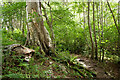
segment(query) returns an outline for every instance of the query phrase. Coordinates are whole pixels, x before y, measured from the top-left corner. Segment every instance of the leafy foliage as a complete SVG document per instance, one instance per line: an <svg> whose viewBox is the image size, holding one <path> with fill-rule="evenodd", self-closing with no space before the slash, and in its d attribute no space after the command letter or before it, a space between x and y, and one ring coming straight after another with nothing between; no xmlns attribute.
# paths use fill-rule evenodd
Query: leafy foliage
<svg viewBox="0 0 120 80"><path fill-rule="evenodd" d="M2 73L4 78L54 78L58 78L75 77L73 78L95 77L96 74L83 67L83 66L76 61L77 57L72 56L71 54L84 55L88 55L88 57L91 53L91 43L89 34L88 21L88 6L86 2L67 2L69 3L61 2L50 2L49 4L50 6L43 2L42 4L48 6L45 6L47 15L50 21L54 21L52 23L52 27L55 37L54 41L56 46L55 50L56 52L56 56L54 57L41 54L40 51L41 47L36 45L36 46L32 45L28 46L35 49L35 53L33 57L31 58L30 62L24 62L24 61L21 56L16 56L16 53L11 53L7 52L3 54L3 64L2 69L3 67L3 71ZM98 51L98 55L99 59L103 54L103 50L104 52L104 59L118 62L119 56L119 36L118 31L114 23L114 21L112 15L109 10L109 8L105 2L102 7L101 3L96 2L95 5L95 12L94 10L95 16L95 26L97 42ZM28 30L26 27L32 28L29 26L27 26L26 9L26 2L3 2L1 7L0 7L2 15L1 17L2 19L2 45L3 47L8 45L15 44L20 44L24 45L28 36L27 35ZM93 40L95 43L94 39L93 26L93 10L91 5L90 7L90 18L91 32ZM117 4L119 3L110 3L113 12L115 17L116 21L118 20L117 13ZM52 33L49 26L48 26L47 22L44 18L45 14L43 12L43 18L46 29L51 33ZM28 21L32 23L32 18L35 18L35 15L30 15L32 16L30 20ZM103 12L101 10L103 6L103 8ZM39 18L37 21L40 22ZM98 7L98 12L97 9L97 5ZM102 14L103 14L103 18L102 19ZM43 9L42 7L42 11L44 11ZM34 14L38 14L36 13L34 12ZM104 18L103 22L102 21Z"/></svg>

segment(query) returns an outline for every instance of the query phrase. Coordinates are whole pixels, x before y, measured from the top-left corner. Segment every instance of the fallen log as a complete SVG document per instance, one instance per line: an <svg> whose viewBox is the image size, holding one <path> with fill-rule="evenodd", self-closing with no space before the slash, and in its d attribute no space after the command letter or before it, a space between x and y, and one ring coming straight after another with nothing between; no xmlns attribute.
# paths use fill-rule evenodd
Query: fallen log
<svg viewBox="0 0 120 80"><path fill-rule="evenodd" d="M6 46L3 48L3 52L4 54L8 52L8 53L12 53L15 52L15 55L23 55L26 61L30 61L29 60L35 52L35 50L31 49L28 48L19 44L13 44L11 45Z"/></svg>

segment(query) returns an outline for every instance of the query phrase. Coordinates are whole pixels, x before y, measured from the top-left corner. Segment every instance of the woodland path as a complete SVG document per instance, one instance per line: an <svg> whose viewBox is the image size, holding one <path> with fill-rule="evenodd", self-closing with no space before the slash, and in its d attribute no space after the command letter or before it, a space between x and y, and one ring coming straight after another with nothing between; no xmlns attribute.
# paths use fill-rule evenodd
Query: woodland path
<svg viewBox="0 0 120 80"><path fill-rule="evenodd" d="M79 57L76 59L77 61L78 62L82 64L83 64L83 66L87 68L87 69L95 72L96 74L96 78L120 78L120 70L119 72L120 67L119 69L120 65L118 64L116 64L111 62L107 62L107 61L103 63L98 61L92 60L89 58L78 55L75 55Z"/></svg>

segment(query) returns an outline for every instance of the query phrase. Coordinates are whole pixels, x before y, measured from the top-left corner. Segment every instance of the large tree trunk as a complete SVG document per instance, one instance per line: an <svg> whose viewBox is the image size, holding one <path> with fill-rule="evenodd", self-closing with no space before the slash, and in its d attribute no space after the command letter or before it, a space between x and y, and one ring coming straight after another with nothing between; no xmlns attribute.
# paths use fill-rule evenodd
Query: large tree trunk
<svg viewBox="0 0 120 80"><path fill-rule="evenodd" d="M47 53L45 54L49 54L51 50L51 53L55 53L53 47L50 36L49 37L49 33L44 25L44 23L42 13L41 6L41 2L37 3L39 2L27 2L27 8L28 14L29 14L33 15L29 17L31 17L29 24L30 23L32 24L30 25L32 29L33 31L34 29L33 33L31 30L30 33L35 34L31 36L35 36L35 41L34 39L35 43L33 44L36 44L40 46L40 52L44 54ZM33 16L35 17L32 17Z"/></svg>

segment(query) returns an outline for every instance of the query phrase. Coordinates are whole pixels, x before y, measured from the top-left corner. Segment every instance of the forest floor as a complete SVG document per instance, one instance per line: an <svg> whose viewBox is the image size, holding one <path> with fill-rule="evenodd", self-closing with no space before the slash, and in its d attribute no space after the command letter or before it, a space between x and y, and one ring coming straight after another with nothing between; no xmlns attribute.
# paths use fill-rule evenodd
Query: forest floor
<svg viewBox="0 0 120 80"><path fill-rule="evenodd" d="M25 78L26 76L25 72L26 73L30 73L31 71L30 77L31 75L36 78L36 77L40 77L51 78L49 77L56 78L72 78L79 77L79 75L73 70L68 68L65 64L61 64L60 62L55 61L49 56L45 57L40 57L28 66L32 67L31 68L24 70L20 70L19 71L20 67L16 67L16 66L11 68L12 65L13 67L13 65L9 63L9 61L12 61L8 59L8 63L2 62L8 65L7 66L3 66L5 69L4 68L2 72L6 72L4 74L8 75L8 72L17 74L17 75L19 74L16 72L21 71L18 73L24 74L25 74ZM117 62L105 60L104 62L100 62L81 55L72 54L73 57L77 56L77 61L80 63L89 70L90 70L96 73L96 78L119 78L120 80L120 64L117 63ZM11 39L7 37L3 37L5 38L2 43L2 44L6 46L7 45L13 44L14 43L18 44L16 40L11 40ZM11 77L13 78L16 76ZM9 41L7 40L10 39ZM6 35L5 33L4 35ZM32 74L33 73L35 74Z"/></svg>
<svg viewBox="0 0 120 80"><path fill-rule="evenodd" d="M81 55L77 55L73 54L70 56L77 56L77 60L76 58L77 62L80 62L78 63L83 64L84 67L93 72L95 72L96 76L95 78L116 78L120 79L120 70L119 72L120 67L119 69L120 65L117 63L108 61L108 60L103 61L105 62L101 62L94 60L93 60L87 57ZM54 78L56 78L56 75L58 79L59 77L59 76L63 78L63 77L65 78L69 78L76 77L77 79L76 73L75 76L73 70L69 69L67 69L67 67L65 65L52 60L51 57L47 57L48 59L49 60L45 60L44 65L43 63L44 67L42 66L40 66L44 68L41 70L46 70L47 68L50 72L50 73L49 75ZM40 63L37 64L40 65Z"/></svg>
<svg viewBox="0 0 120 80"><path fill-rule="evenodd" d="M96 74L96 78L120 78L120 64L113 62L111 62L107 60L103 61L105 62L101 62L94 60L93 60L84 56L78 55L74 55L79 57L76 59L80 62L79 63L83 64L83 66L90 70L95 72Z"/></svg>

